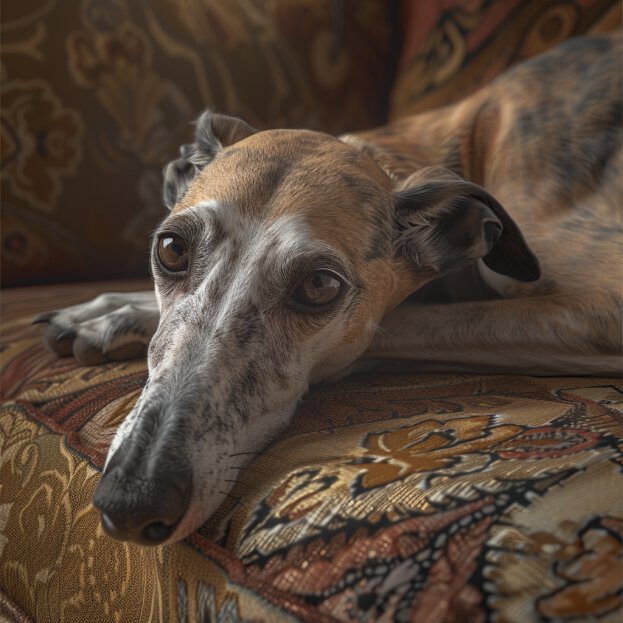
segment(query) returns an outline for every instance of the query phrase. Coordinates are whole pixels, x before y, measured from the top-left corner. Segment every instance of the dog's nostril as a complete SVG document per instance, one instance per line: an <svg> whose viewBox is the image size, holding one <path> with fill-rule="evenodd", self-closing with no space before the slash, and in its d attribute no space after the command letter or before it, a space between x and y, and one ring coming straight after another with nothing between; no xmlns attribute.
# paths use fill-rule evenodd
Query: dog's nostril
<svg viewBox="0 0 623 623"><path fill-rule="evenodd" d="M117 533L117 527L109 516L108 514L102 512L100 515L102 524L104 528L108 533L113 534Z"/></svg>
<svg viewBox="0 0 623 623"><path fill-rule="evenodd" d="M128 539L149 544L156 545L166 540L171 534L174 527L161 521L155 521L134 532L130 529L118 526L108 514L101 512L101 521L104 528L109 535L124 540ZM136 535L133 538L132 534Z"/></svg>
<svg viewBox="0 0 623 623"><path fill-rule="evenodd" d="M161 521L157 521L152 523L151 523L144 527L141 532L142 537L146 540L155 543L163 542L172 532L172 527Z"/></svg>

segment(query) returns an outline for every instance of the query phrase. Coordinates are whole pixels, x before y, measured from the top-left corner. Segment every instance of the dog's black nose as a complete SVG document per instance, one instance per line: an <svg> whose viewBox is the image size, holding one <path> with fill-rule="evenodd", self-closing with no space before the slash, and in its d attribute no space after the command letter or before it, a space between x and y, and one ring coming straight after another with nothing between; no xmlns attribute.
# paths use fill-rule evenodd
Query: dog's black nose
<svg viewBox="0 0 623 623"><path fill-rule="evenodd" d="M146 545L156 545L165 541L171 534L187 510L190 498L191 482L190 474L185 470L152 474L148 478L133 474L129 475L119 468L108 471L102 477L93 498L94 506L100 511L102 524L109 535L120 540L131 541Z"/></svg>

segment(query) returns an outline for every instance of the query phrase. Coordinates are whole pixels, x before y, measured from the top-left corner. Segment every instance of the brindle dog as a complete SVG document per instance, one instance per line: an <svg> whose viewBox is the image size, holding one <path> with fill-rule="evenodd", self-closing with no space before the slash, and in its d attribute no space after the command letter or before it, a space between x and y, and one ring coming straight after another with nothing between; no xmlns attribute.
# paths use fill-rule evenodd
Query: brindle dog
<svg viewBox="0 0 623 623"><path fill-rule="evenodd" d="M155 293L103 295L94 301L42 316L47 323L46 341L59 355L73 354L86 365L137 355L148 343L149 378L140 399L115 436L94 501L107 531L117 538L152 544L180 540L201 525L224 499L243 462L284 428L309 385L384 359L413 360L420 369L541 374L618 374L621 369L621 216L623 171L621 37L572 39L555 50L518 66L462 103L405 119L381 129L334 138L318 132L287 130L257 132L241 120L205 112L197 122L196 138L166 170L164 197L170 213L155 233L152 252Z"/></svg>

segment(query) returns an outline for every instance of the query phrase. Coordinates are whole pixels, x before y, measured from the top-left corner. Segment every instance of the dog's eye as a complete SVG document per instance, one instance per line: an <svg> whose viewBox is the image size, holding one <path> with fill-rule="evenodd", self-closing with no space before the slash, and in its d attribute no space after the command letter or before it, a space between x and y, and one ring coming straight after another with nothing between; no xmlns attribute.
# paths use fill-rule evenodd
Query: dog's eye
<svg viewBox="0 0 623 623"><path fill-rule="evenodd" d="M181 237L170 234L164 234L159 238L158 247L158 256L162 265L168 270L174 272L179 272L187 270L188 266L188 245Z"/></svg>
<svg viewBox="0 0 623 623"><path fill-rule="evenodd" d="M316 271L306 276L298 285L294 291L292 297L295 302L306 307L321 307L327 305L335 300L339 294L342 287L342 282L332 273L325 271Z"/></svg>

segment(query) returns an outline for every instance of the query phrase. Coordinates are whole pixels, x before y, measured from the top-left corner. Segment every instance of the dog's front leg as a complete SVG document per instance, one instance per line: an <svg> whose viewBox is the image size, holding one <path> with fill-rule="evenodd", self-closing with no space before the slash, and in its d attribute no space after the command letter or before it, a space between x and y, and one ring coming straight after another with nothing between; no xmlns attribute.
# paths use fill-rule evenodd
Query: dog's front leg
<svg viewBox="0 0 623 623"><path fill-rule="evenodd" d="M42 314L35 319L34 323L48 323L44 338L48 347L59 356L74 355L83 365L96 365L107 361L132 359L145 356L148 345L157 328L159 320L159 309L154 291L143 292L111 293L103 294L88 302Z"/></svg>
<svg viewBox="0 0 623 623"><path fill-rule="evenodd" d="M621 375L621 307L617 297L599 292L579 295L563 294L521 299L512 299L459 303L448 305L427 305L404 303L385 317L377 334L366 354L371 360L413 360L421 371L504 373L515 373L537 375L596 374Z"/></svg>

